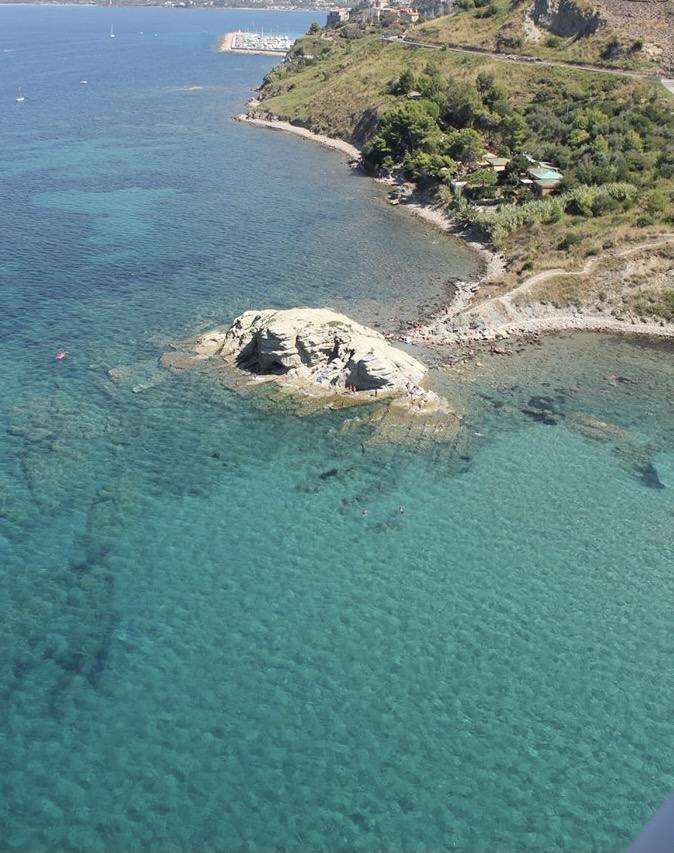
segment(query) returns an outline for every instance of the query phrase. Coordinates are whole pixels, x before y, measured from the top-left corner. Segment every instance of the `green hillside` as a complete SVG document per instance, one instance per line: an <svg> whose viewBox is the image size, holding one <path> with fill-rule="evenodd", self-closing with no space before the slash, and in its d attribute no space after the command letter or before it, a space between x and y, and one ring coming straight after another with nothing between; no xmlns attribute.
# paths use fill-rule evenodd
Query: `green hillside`
<svg viewBox="0 0 674 853"><path fill-rule="evenodd" d="M351 24L309 35L296 44L289 59L268 73L255 112L279 117L318 132L351 141L362 149L364 166L374 175L388 175L412 185L427 198L443 204L459 223L479 228L486 240L508 253L512 269L552 266L597 252L608 243L663 233L674 226L674 99L655 77L638 68L649 65L636 47L616 49L616 36L604 27L583 37L560 39L556 36L525 41L521 5L499 0L477 7L474 0L465 0L466 9L407 29L404 42L400 30ZM413 45L409 43L468 45L469 52ZM536 233L536 248L530 247L532 230ZM581 59L598 70L577 66Z"/></svg>

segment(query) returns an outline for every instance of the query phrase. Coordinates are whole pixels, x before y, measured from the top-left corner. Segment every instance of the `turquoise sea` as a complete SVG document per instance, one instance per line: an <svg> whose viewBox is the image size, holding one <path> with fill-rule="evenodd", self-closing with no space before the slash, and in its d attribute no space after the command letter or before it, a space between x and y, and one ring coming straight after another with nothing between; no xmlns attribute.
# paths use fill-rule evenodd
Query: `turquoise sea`
<svg viewBox="0 0 674 853"><path fill-rule="evenodd" d="M349 169L342 156L294 137L232 122L275 59L214 52L220 35L239 28L299 36L319 13L1 5L0 21L0 850L39 851L610 851L624 849L674 785L674 546L674 346L589 335L560 335L511 357L489 357L435 376L432 381L466 406L463 449L372 443L366 419L338 411L302 418L267 396L234 393L211 368L172 374L157 365L172 341L224 324L249 307L329 306L385 328L447 298L450 280L477 272L473 254L386 204L378 187Z"/></svg>

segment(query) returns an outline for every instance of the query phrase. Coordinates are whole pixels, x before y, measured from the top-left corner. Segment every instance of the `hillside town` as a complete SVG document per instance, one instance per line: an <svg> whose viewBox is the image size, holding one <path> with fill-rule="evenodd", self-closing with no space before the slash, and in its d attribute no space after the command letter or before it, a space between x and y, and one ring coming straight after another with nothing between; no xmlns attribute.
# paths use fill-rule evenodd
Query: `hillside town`
<svg viewBox="0 0 674 853"><path fill-rule="evenodd" d="M353 23L390 25L391 24L415 24L419 19L419 13L417 9L401 2L383 2L383 0L374 0L367 6L357 6L351 9L341 7L330 9L327 20L327 27L334 27L346 22Z"/></svg>

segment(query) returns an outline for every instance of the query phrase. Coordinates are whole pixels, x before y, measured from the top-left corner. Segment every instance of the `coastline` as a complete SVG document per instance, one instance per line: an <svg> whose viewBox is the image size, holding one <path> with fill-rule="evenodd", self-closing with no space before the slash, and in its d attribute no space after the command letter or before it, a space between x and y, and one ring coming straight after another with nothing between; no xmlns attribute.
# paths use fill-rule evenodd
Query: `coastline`
<svg viewBox="0 0 674 853"><path fill-rule="evenodd" d="M650 322L643 317L632 316L620 320L598 303L587 307L557 309L547 304L517 306L512 299L530 289L533 284L561 275L589 275L602 257L590 259L581 270L565 270L553 269L535 273L525 279L509 293L473 305L482 287L505 270L506 260L503 255L495 252L474 236L463 232L440 207L409 200L398 205L443 232L456 237L475 250L482 258L483 270L477 279L456 282L456 292L450 304L441 312L426 318L400 338L405 344L420 345L433 349L439 346L476 344L482 342L495 342L563 331L584 331L674 339L674 323L664 321ZM289 132L345 154L355 163L361 158L359 149L347 142L313 132L285 121L268 117L263 119L244 113L236 116L236 120L276 130ZM674 243L673 233L657 243L629 247L615 254L619 257ZM254 110L260 102L254 99L246 106ZM492 347L495 352L510 353L498 347Z"/></svg>
<svg viewBox="0 0 674 853"><path fill-rule="evenodd" d="M316 134L304 128L293 125L289 122L268 118L259 118L243 113L234 116L235 120L271 129L289 132L340 152L347 155L350 160L356 161L360 159L360 153L359 149L345 141L322 135ZM256 100L249 102L252 106L258 103Z"/></svg>

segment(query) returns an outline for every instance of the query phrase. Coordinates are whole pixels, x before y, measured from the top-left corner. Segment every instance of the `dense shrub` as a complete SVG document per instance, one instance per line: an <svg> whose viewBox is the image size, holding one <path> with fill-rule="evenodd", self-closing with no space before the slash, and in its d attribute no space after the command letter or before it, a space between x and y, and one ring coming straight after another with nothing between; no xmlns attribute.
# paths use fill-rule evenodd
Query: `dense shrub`
<svg viewBox="0 0 674 853"><path fill-rule="evenodd" d="M363 155L364 164L376 170L390 171L399 167L409 180L447 184L452 177L468 181L463 195L448 196L453 209L477 225L496 242L523 226L553 223L566 214L591 218L626 213L640 197L641 224L648 219L668 223L674 216L674 200L655 190L657 180L674 180L674 117L648 89L638 86L628 89L618 79L598 77L582 87L570 79L564 84L541 75L528 104L514 106L495 73L480 71L475 78L446 78L433 58L420 73L407 67L385 90L403 100L381 115L376 131ZM552 196L537 200L520 182L536 159L553 165L565 175ZM498 181L488 168L475 171L487 150L511 157L511 162ZM500 200L501 210L470 211L470 201ZM488 0L465 0L478 7L478 14L490 8ZM422 97L411 101L406 96L417 90Z"/></svg>
<svg viewBox="0 0 674 853"><path fill-rule="evenodd" d="M639 314L663 318L670 321L674 320L674 290L666 290L661 293L645 296L638 300L635 306Z"/></svg>
<svg viewBox="0 0 674 853"><path fill-rule="evenodd" d="M557 249L561 251L567 250L575 245L579 244L581 240L580 236L574 233L568 233L557 243Z"/></svg>
<svg viewBox="0 0 674 853"><path fill-rule="evenodd" d="M515 206L504 207L495 211L486 211L468 210L464 211L464 218L481 229L486 236L497 246L509 235L520 228L540 223L551 224L559 220L565 212L576 210L587 210L587 215L592 215L592 206L604 197L614 199L620 202L634 195L636 188L622 184L612 184L601 188L589 187L579 187L563 195L554 195Z"/></svg>
<svg viewBox="0 0 674 853"><path fill-rule="evenodd" d="M475 18L487 18L492 17L498 13L498 8L494 2L490 2L487 6L481 9L476 13Z"/></svg>

